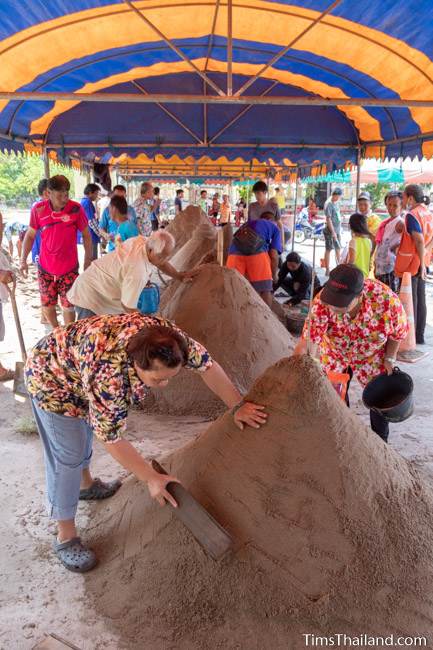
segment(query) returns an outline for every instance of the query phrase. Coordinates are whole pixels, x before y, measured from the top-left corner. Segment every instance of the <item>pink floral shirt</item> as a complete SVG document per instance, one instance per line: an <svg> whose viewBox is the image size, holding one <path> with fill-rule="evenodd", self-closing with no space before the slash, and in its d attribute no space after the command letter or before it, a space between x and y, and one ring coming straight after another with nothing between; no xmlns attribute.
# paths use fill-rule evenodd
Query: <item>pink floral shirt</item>
<svg viewBox="0 0 433 650"><path fill-rule="evenodd" d="M311 341L318 345L322 367L327 372L343 372L350 366L361 384L365 385L378 374L385 372L384 361L386 344L388 339L400 341L406 337L408 329L406 314L398 297L384 284L376 280L365 279L361 307L354 319L347 314L336 314L326 305L320 301L320 293L314 300L311 317ZM308 330L308 320L304 327L302 337L307 340Z"/></svg>
<svg viewBox="0 0 433 650"><path fill-rule="evenodd" d="M204 371L212 366L212 360L208 352L201 344L190 338L169 321L135 312L130 314L100 316L81 320L66 327L59 327L40 341L29 354L26 366L26 383L28 391L40 408L69 417L75 417L87 420L98 438L105 442L114 442L120 439L126 428L126 420L129 408L132 403L141 401L149 390L138 377L126 350L129 339L143 328L154 325L168 326L181 333L187 341L189 350L186 368Z"/></svg>

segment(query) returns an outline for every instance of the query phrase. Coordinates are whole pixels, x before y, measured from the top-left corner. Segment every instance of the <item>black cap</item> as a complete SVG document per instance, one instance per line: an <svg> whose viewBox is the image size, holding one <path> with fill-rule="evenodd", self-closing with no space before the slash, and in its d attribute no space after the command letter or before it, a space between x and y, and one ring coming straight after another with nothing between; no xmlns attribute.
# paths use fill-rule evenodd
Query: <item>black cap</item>
<svg viewBox="0 0 433 650"><path fill-rule="evenodd" d="M337 187L332 190L332 195L337 195L341 196L343 193L342 189L339 187Z"/></svg>
<svg viewBox="0 0 433 650"><path fill-rule="evenodd" d="M354 298L360 295L364 286L364 274L359 268L352 264L341 264L331 271L329 278L324 287L320 295L320 300L324 303L334 307L343 308L348 306Z"/></svg>

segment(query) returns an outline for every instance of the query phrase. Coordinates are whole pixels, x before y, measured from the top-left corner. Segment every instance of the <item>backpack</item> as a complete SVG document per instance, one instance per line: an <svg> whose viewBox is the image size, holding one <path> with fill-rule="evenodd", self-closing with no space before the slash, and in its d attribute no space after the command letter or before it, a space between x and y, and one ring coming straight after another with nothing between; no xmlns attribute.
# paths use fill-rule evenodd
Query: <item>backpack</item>
<svg viewBox="0 0 433 650"><path fill-rule="evenodd" d="M254 255L266 249L266 241L247 223L245 223L237 230L233 237L233 243L241 255L248 256Z"/></svg>

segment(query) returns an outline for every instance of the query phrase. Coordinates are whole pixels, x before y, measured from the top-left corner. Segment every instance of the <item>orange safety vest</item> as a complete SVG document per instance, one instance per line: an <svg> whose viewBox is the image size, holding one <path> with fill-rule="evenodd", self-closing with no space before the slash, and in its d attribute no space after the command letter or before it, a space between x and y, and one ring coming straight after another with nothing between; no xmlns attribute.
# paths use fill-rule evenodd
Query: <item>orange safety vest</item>
<svg viewBox="0 0 433 650"><path fill-rule="evenodd" d="M408 272L413 276L417 274L420 267L420 261L413 238L407 230L406 220L405 219L404 229L397 255L394 272L397 277L402 277L404 272ZM426 247L429 244L433 236L433 216L426 206L420 204L410 210L410 214L413 215L420 225ZM430 254L425 254L424 264L428 266Z"/></svg>

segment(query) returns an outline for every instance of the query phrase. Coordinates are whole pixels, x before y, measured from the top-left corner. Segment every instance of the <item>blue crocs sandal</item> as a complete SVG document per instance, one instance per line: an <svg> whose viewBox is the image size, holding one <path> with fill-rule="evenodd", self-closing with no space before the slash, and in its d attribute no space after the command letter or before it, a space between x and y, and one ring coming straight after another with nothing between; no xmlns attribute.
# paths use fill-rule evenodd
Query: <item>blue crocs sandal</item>
<svg viewBox="0 0 433 650"><path fill-rule="evenodd" d="M83 545L79 536L62 543L56 541L53 546L55 553L63 565L69 570L73 572L82 573L89 571L95 567L98 561L94 552Z"/></svg>
<svg viewBox="0 0 433 650"><path fill-rule="evenodd" d="M121 486L122 484L119 479L109 482L102 482L99 478L95 478L93 483L90 488L80 490L79 500L99 500L108 498L114 495Z"/></svg>

